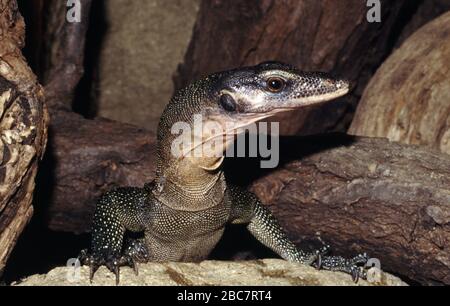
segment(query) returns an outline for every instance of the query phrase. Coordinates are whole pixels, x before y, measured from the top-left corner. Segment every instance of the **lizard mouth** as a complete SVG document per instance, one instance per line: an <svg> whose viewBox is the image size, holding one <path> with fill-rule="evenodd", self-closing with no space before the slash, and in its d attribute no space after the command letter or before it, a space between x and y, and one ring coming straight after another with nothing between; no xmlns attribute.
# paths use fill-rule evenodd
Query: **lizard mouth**
<svg viewBox="0 0 450 306"><path fill-rule="evenodd" d="M215 141L219 138L231 138L243 132L247 128L253 124L268 118L274 117L278 114L298 110L304 107L324 103L335 99L345 95L349 92L349 87L344 87L331 93L315 96L295 99L291 99L282 104L285 104L271 109L265 108L247 112L232 114L236 117L231 120L226 121L227 117L222 114L211 114L207 115L208 119L218 122L224 127L226 127L229 121L231 128L226 128L222 129L222 132L201 140L198 144L183 154L183 158L189 156L194 150L211 142Z"/></svg>
<svg viewBox="0 0 450 306"><path fill-rule="evenodd" d="M261 108L254 111L247 112L250 116L258 114L262 114L275 115L282 112L294 111L308 106L317 105L325 103L336 99L346 95L350 91L349 87L342 87L342 88L332 92L319 95L316 96L304 97L289 99L286 101L276 105L270 110L270 105Z"/></svg>
<svg viewBox="0 0 450 306"><path fill-rule="evenodd" d="M309 96L302 96L295 92L285 97L275 97L249 96L241 93L228 90L223 90L222 93L231 96L234 101L237 101L237 107L238 111L229 115L234 120L244 120L254 118L262 117L261 120L267 117L273 116L279 113L284 112L297 110L304 107L321 104L344 96L350 92L350 83L342 81L328 87L321 88L317 88L317 91L323 91L323 93L317 93L311 92Z"/></svg>
<svg viewBox="0 0 450 306"><path fill-rule="evenodd" d="M291 110L294 109L301 107L319 104L334 100L343 96L344 96L349 93L350 89L349 87L344 87L342 88L337 90L329 93L316 96L307 97L303 98L295 99L291 102L289 102L289 104L293 104L290 108Z"/></svg>

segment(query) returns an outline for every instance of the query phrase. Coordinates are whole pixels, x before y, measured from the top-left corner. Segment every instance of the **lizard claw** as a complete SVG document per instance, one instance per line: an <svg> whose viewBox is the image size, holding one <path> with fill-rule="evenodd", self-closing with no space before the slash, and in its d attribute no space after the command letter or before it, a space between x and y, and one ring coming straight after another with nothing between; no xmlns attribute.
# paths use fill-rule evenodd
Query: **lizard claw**
<svg viewBox="0 0 450 306"><path fill-rule="evenodd" d="M309 253L309 257L304 257L303 263L310 265L314 267L319 270L321 269L333 271L338 271L350 274L354 282L358 282L359 279L367 279L367 264L369 257L366 253L360 254L354 257L349 259L339 256L326 256L330 251L330 245L326 244L321 240L323 246L319 249L312 253Z"/></svg>
<svg viewBox="0 0 450 306"><path fill-rule="evenodd" d="M119 256L119 255L100 256L96 256L89 254L87 250L82 250L78 258L83 265L88 265L90 269L89 278L90 282L92 283L95 273L101 265L105 265L115 276L116 285L119 285L120 281L120 266L129 266L132 268L136 275L138 275L138 271L135 259L131 256L127 254Z"/></svg>
<svg viewBox="0 0 450 306"><path fill-rule="evenodd" d="M138 268L136 262L133 257L129 256L131 257L128 257L128 266L130 266L133 270L136 276L140 275L139 274Z"/></svg>
<svg viewBox="0 0 450 306"><path fill-rule="evenodd" d="M352 270L352 278L355 283L357 283L360 278L363 279L367 279L367 269L366 265L369 259L368 255L365 253L358 255L351 259L351 261L354 267Z"/></svg>
<svg viewBox="0 0 450 306"><path fill-rule="evenodd" d="M322 255L320 254L318 254L316 264L316 269L319 270L322 268Z"/></svg>
<svg viewBox="0 0 450 306"><path fill-rule="evenodd" d="M130 266L134 271L135 275L138 276L139 274L138 268L136 263L139 262L144 263L149 261L150 255L147 248L145 244L142 240L131 240L127 241L123 257L126 261L126 265Z"/></svg>
<svg viewBox="0 0 450 306"><path fill-rule="evenodd" d="M144 242L140 240L129 240L126 244L124 251L125 256L129 257L133 262L133 263L128 264L132 267L133 266L135 262L139 262L144 263L149 261L150 255L148 250Z"/></svg>
<svg viewBox="0 0 450 306"><path fill-rule="evenodd" d="M330 250L330 246L328 245L324 245L323 247L317 250L316 250L315 254L314 267L319 270L322 268L323 261L323 257L327 254L328 254Z"/></svg>
<svg viewBox="0 0 450 306"><path fill-rule="evenodd" d="M101 264L100 264L99 260L95 260L93 256L89 254L88 250L87 249L83 249L78 257L78 259L82 265L88 265L89 267L89 279L90 283L92 283L95 272L97 271Z"/></svg>
<svg viewBox="0 0 450 306"><path fill-rule="evenodd" d="M121 257L111 256L106 262L105 264L108 269L115 275L116 283L116 285L119 285L120 279L120 265L123 265L125 260L128 261L128 260L123 257Z"/></svg>
<svg viewBox="0 0 450 306"><path fill-rule="evenodd" d="M357 269L353 269L352 272L352 274L351 274L353 282L357 283L359 279L359 271Z"/></svg>
<svg viewBox="0 0 450 306"><path fill-rule="evenodd" d="M96 271L98 270L99 266L98 264L90 264L89 268L90 268L89 280L92 285L93 278Z"/></svg>
<svg viewBox="0 0 450 306"><path fill-rule="evenodd" d="M352 276L352 280L356 283L358 282L360 278L363 279L367 279L367 272L365 268L363 267L358 266L353 269L352 270L351 274Z"/></svg>

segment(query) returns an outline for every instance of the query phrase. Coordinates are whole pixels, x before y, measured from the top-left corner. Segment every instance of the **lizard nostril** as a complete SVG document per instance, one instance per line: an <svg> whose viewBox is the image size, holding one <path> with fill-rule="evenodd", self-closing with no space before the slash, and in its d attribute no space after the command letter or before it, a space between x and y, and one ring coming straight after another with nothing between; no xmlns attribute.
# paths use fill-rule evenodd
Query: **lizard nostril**
<svg viewBox="0 0 450 306"><path fill-rule="evenodd" d="M329 80L324 80L323 83L323 85L327 87L331 87L335 85L335 83L333 81Z"/></svg>

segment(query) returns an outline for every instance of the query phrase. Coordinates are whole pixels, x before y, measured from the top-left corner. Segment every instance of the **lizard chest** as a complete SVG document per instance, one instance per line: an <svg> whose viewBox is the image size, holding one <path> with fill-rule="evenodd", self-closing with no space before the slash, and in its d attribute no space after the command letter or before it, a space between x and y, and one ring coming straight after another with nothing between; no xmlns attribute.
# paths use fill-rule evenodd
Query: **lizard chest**
<svg viewBox="0 0 450 306"><path fill-rule="evenodd" d="M207 234L208 233L223 228L229 219L230 213L230 208L222 202L221 204L203 211L191 212L193 211L182 211L176 210L160 205L159 209L154 210L154 215L152 219L150 230L163 237L168 238L179 238L183 237L188 238L197 235Z"/></svg>
<svg viewBox="0 0 450 306"><path fill-rule="evenodd" d="M230 206L227 201L223 201L218 205L203 211L184 211L174 210L161 204L156 204L152 214L152 220L145 233L147 244L153 261L198 261L206 258L222 236L225 226L228 223L230 214Z"/></svg>

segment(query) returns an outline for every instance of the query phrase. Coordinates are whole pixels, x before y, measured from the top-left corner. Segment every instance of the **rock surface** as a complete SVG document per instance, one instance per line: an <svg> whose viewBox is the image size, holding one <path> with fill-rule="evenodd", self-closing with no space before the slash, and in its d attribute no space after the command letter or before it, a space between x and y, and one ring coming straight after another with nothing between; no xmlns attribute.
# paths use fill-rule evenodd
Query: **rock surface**
<svg viewBox="0 0 450 306"><path fill-rule="evenodd" d="M356 115L349 132L355 135L375 137L386 137L393 141L409 144L423 145L437 149L450 155L450 16L450 12L445 14L423 27L410 37L394 54L390 56L377 72L367 87L357 110Z"/></svg>
<svg viewBox="0 0 450 306"><path fill-rule="evenodd" d="M241 286L258 285L292 285L296 286L309 285L328 285L351 286L355 285L350 276L343 273L324 271L319 271L311 267L276 259L267 259L262 260L242 262L206 261L199 263L151 263L139 265L139 276L135 276L134 272L129 268L122 268L120 286L141 285L237 285ZM88 279L89 275L89 268L84 266L79 269L79 280L69 281L67 276L74 278L74 268L61 267L55 268L45 275L33 275L14 285L28 286L39 285L49 286L58 285L91 285ZM398 278L381 271L379 281L370 283L364 280L359 280L358 285L364 286L371 285L403 286L407 285ZM92 285L96 286L115 285L114 275L102 266L96 273Z"/></svg>

